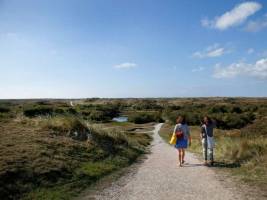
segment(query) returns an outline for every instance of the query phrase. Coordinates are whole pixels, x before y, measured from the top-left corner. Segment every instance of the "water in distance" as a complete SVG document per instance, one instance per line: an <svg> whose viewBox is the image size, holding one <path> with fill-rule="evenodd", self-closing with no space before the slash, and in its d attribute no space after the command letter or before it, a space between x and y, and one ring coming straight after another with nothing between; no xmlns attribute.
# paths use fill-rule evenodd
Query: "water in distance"
<svg viewBox="0 0 267 200"><path fill-rule="evenodd" d="M127 122L128 121L128 117L122 116L118 117L116 117L112 119L112 121L119 122Z"/></svg>

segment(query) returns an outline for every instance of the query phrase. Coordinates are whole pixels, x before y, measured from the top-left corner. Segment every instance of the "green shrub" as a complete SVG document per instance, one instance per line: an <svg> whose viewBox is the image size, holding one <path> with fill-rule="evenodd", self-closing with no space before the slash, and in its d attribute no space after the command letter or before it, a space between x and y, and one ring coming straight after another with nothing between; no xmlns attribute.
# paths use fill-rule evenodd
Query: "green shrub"
<svg viewBox="0 0 267 200"><path fill-rule="evenodd" d="M40 103L27 105L26 106L23 110L23 114L28 117L47 116L64 115L74 115L78 114L77 110L68 106L65 106L65 104L61 104L64 106L62 107L58 105L50 105L47 103L43 103L42 101L40 105Z"/></svg>
<svg viewBox="0 0 267 200"><path fill-rule="evenodd" d="M78 113L76 109L72 108L68 108L67 111L68 113L74 115Z"/></svg>
<svg viewBox="0 0 267 200"><path fill-rule="evenodd" d="M228 111L227 107L224 105L216 105L218 106L214 106L209 109L209 113L212 113L210 114L215 113L227 113Z"/></svg>
<svg viewBox="0 0 267 200"><path fill-rule="evenodd" d="M88 117L90 115L90 111L83 111L81 112L82 116Z"/></svg>
<svg viewBox="0 0 267 200"><path fill-rule="evenodd" d="M200 125L201 123L201 117L202 117L199 113L195 112L176 111L166 111L163 113L164 119L168 120L171 124L176 124L177 117L180 116L184 116L186 119L188 125Z"/></svg>
<svg viewBox="0 0 267 200"><path fill-rule="evenodd" d="M181 106L177 105L176 105L170 104L172 105L168 105L164 108L166 109L173 110L180 110L181 108Z"/></svg>
<svg viewBox="0 0 267 200"><path fill-rule="evenodd" d="M46 120L43 124L43 128L47 128L48 129L53 130L53 134L57 135L61 135L70 137L77 140L84 140L88 139L89 133L90 132L87 126L82 121L77 118L68 116L62 116L60 117L53 117Z"/></svg>
<svg viewBox="0 0 267 200"><path fill-rule="evenodd" d="M6 113L10 111L10 109L6 107L0 107L0 113Z"/></svg>
<svg viewBox="0 0 267 200"><path fill-rule="evenodd" d="M179 114L178 115L178 111L164 110L163 114L162 115L165 120L168 121L172 124L176 124L176 120Z"/></svg>
<svg viewBox="0 0 267 200"><path fill-rule="evenodd" d="M234 106L231 110L232 113L238 113L238 114L242 113L242 109L240 107L236 106Z"/></svg>
<svg viewBox="0 0 267 200"><path fill-rule="evenodd" d="M53 109L52 107L42 106L37 106L35 107L26 109L25 108L23 112L25 116L29 117L33 117L45 115L52 115L53 113Z"/></svg>
<svg viewBox="0 0 267 200"><path fill-rule="evenodd" d="M106 122L111 120L115 117L119 115L120 105L121 104L114 104L108 103L106 104L102 104L98 105L90 104L82 105L78 106L79 111L84 118L85 119L96 122Z"/></svg>
<svg viewBox="0 0 267 200"><path fill-rule="evenodd" d="M135 103L132 105L132 109L137 110L161 110L162 108L161 106L157 104L157 101L153 100L139 100L139 101Z"/></svg>
<svg viewBox="0 0 267 200"><path fill-rule="evenodd" d="M143 112L141 113L136 113L132 115L130 115L128 120L131 122L138 124L140 124L152 122L163 122L163 119L162 119L160 114L158 113L147 113Z"/></svg>
<svg viewBox="0 0 267 200"><path fill-rule="evenodd" d="M105 112L100 110L94 110L90 112L89 115L88 119L92 121L103 122L109 121L111 118L107 116Z"/></svg>
<svg viewBox="0 0 267 200"><path fill-rule="evenodd" d="M54 111L54 113L59 114L64 114L65 112L65 110L60 108L56 108Z"/></svg>
<svg viewBox="0 0 267 200"><path fill-rule="evenodd" d="M211 115L211 116L216 122L218 128L225 129L239 129L245 127L247 124L252 123L255 118L254 114L250 113L244 113L240 114L234 113L226 113L224 114L219 114Z"/></svg>

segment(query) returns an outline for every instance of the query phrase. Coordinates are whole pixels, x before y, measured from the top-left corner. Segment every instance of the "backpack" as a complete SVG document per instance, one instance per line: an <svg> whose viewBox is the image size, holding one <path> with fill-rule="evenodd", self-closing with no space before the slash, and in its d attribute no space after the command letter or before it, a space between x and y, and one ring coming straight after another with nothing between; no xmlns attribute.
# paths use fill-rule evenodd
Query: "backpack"
<svg viewBox="0 0 267 200"><path fill-rule="evenodd" d="M184 138L184 135L182 130L181 129L180 127L175 133L177 140L180 140Z"/></svg>

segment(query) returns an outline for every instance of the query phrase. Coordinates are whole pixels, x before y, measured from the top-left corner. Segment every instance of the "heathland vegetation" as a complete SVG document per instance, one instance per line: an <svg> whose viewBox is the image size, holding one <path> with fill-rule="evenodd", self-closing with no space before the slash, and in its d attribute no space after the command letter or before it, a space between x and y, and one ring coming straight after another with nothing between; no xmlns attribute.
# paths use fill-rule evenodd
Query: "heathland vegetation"
<svg viewBox="0 0 267 200"><path fill-rule="evenodd" d="M68 102L62 101L57 102L53 101L2 101L0 107L0 132L1 136L0 145L0 199L68 199L76 195L85 188L103 176L128 165L132 163L138 156L146 151L146 146L150 143L151 137L149 134L126 131L130 129L134 126L128 122L126 129L121 129L109 123L101 123L110 121L117 111L113 106L107 105L78 105L74 107L70 106ZM151 129L151 125L146 126Z"/></svg>
<svg viewBox="0 0 267 200"><path fill-rule="evenodd" d="M177 116L185 114L189 124L192 128L193 142L191 150L197 153L201 152L198 133L201 120L204 115L209 115L218 123L215 135L217 143L216 150L217 166L231 168L232 172L239 175L244 180L261 185L267 181L267 117L267 99L260 98L192 98L152 99L95 99L69 100L0 100L0 199L68 199L74 196L103 176L128 165L135 161L139 155L146 152L146 148L151 141L151 137L147 130L151 130L154 122L166 122L160 134L168 140ZM128 116L128 122L112 122L113 117Z"/></svg>

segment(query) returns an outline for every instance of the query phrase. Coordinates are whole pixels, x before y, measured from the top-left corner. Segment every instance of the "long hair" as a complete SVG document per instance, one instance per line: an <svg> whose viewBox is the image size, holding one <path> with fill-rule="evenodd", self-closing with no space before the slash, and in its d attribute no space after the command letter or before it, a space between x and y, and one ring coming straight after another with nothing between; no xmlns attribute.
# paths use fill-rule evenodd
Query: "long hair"
<svg viewBox="0 0 267 200"><path fill-rule="evenodd" d="M176 123L177 121L177 125L178 123L185 124L186 124L186 120L185 116L179 115L177 118Z"/></svg>
<svg viewBox="0 0 267 200"><path fill-rule="evenodd" d="M206 121L204 120L206 117L207 121L208 124L212 124L213 123L212 119L208 116L204 116L203 121Z"/></svg>

